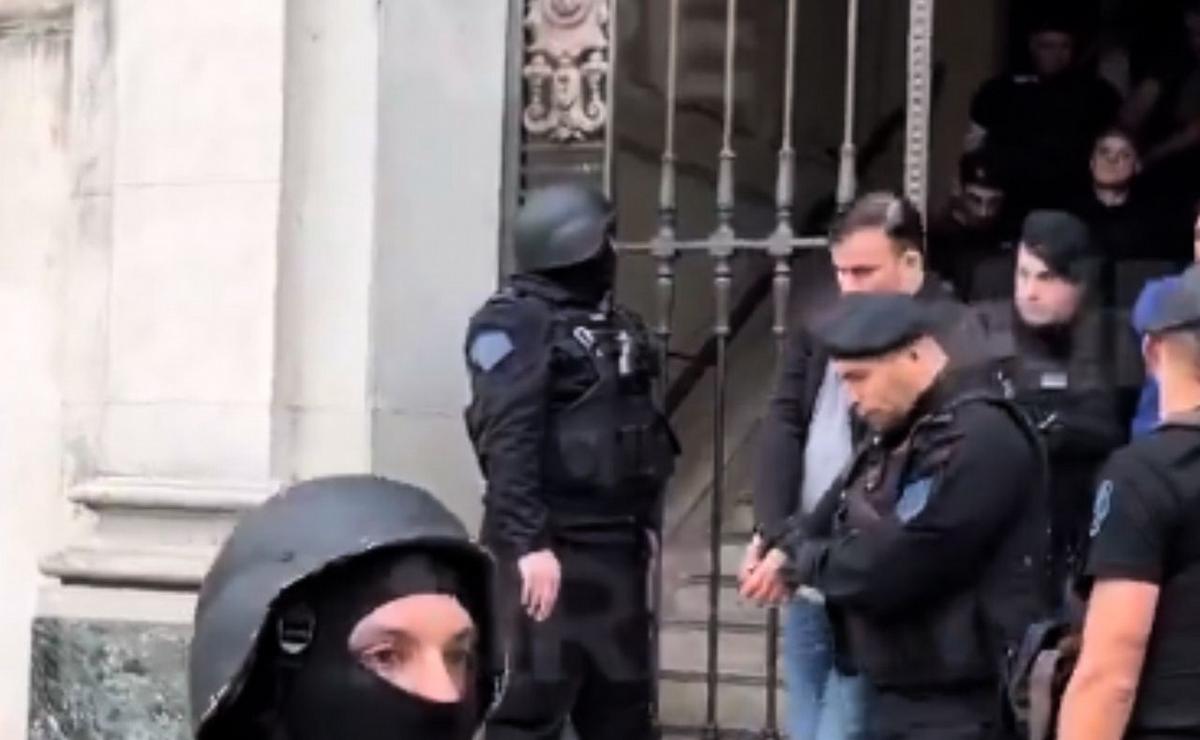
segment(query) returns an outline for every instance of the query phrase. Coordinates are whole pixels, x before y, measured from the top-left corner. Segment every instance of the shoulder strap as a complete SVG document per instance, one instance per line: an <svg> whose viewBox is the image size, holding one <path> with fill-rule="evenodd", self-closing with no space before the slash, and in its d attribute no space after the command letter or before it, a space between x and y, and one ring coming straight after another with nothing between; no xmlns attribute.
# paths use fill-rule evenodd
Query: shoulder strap
<svg viewBox="0 0 1200 740"><path fill-rule="evenodd" d="M1004 412L1013 420L1035 452L1038 462L1037 491L1041 497L1044 506L1048 525L1052 526L1053 520L1050 497L1051 491L1050 465L1048 451L1042 437L1028 416L1016 404L1009 400L986 391L973 391L964 394L953 401L950 407L950 411L972 403L985 403ZM1054 570L1051 566L1052 553L1049 543L1050 538L1047 532L1045 559L1042 570L1042 585L1044 596L1056 610L1060 607L1063 599L1062 585L1054 581Z"/></svg>

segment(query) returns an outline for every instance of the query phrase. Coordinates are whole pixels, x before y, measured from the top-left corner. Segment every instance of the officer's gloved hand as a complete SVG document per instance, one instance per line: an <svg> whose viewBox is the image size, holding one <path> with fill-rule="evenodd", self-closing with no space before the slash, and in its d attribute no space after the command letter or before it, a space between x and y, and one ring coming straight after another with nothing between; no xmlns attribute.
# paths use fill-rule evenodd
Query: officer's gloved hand
<svg viewBox="0 0 1200 740"><path fill-rule="evenodd" d="M561 568L558 559L550 549L544 549L524 555L518 562L518 567L522 580L522 589L521 602L530 618L540 622L546 620L552 614L556 604L561 584Z"/></svg>

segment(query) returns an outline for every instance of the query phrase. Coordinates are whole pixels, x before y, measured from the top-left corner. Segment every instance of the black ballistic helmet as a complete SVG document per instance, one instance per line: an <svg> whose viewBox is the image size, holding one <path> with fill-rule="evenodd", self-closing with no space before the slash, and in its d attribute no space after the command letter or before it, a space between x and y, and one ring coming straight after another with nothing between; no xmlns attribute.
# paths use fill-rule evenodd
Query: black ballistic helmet
<svg viewBox="0 0 1200 740"><path fill-rule="evenodd" d="M515 223L515 247L516 267L519 272L542 272L571 266L586 262L600 254L612 234L614 216L611 204L598 190L583 185L570 183L552 185L532 191L518 212Z"/></svg>
<svg viewBox="0 0 1200 740"><path fill-rule="evenodd" d="M359 559L368 563L387 551L420 553L445 564L474 595L467 607L479 634L480 657L476 687L480 722L497 697L503 665L490 612L493 565L488 553L471 542L461 522L427 491L409 485L366 475L324 478L296 484L244 516L221 551L203 583L195 615L195 629L189 656L189 695L192 722L197 738L234 711L264 650L263 636L276 631L280 601L328 571L353 566Z"/></svg>

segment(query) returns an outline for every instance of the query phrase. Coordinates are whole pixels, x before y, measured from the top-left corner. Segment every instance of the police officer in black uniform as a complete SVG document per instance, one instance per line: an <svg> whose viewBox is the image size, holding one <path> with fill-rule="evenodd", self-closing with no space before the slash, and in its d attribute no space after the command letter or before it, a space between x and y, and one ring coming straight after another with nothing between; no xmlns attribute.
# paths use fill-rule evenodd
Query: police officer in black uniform
<svg viewBox="0 0 1200 740"><path fill-rule="evenodd" d="M1162 301L1151 313L1145 349L1147 365L1160 386L1161 426L1114 454L1100 474L1095 496L1087 576L1092 584L1080 657L1063 704L1058 737L1064 740L1150 740L1200 736L1200 268L1195 266L1163 288Z"/></svg>
<svg viewBox="0 0 1200 740"><path fill-rule="evenodd" d="M1050 459L1054 579L1064 586L1086 546L1094 476L1111 452L1126 441L1113 363L1113 323L1099 300L1100 256L1093 247L1087 226L1075 216L1062 211L1034 211L1025 220L1015 268L1015 299L979 307L1012 399L1027 413L1042 435Z"/></svg>
<svg viewBox="0 0 1200 740"><path fill-rule="evenodd" d="M1114 123L1121 100L1114 88L1080 63L1078 20L1075 13L1055 2L1037 2L1038 11L1028 35L1032 73L1003 75L984 84L970 104L971 129L967 141L969 151L985 146L1004 161L1010 173L1010 203L1020 218L1031 209L1067 206L1087 187L1087 167L1093 143L1100 132Z"/></svg>
<svg viewBox="0 0 1200 740"><path fill-rule="evenodd" d="M824 595L839 641L837 658L862 672L873 690L869 736L878 740L979 740L1004 737L999 699L1005 663L1028 625L1046 613L1045 564L1046 505L1042 483L1045 473L1039 439L1022 415L999 396L948 371L946 353L930 334L935 322L920 304L906 296L861 294L846 296L815 326L854 402L855 410L875 431L810 517L788 535L794 580Z"/></svg>
<svg viewBox="0 0 1200 740"><path fill-rule="evenodd" d="M248 514L238 524L203 583L197 607L188 667L192 720L197 740L471 740L496 697L503 664L491 611L492 561L485 551L471 543L461 523L426 490L370 476L345 476L298 483Z"/></svg>
<svg viewBox="0 0 1200 740"><path fill-rule="evenodd" d="M500 559L512 674L506 697L487 725L489 740L558 739L568 718L582 740L638 740L652 735L652 687L647 577L657 534L659 501L678 452L671 431L651 396L657 369L656 351L640 319L611 303L616 257L612 244L613 216L609 203L596 191L577 185L556 185L531 193L515 221L517 274L472 317L466 339L466 358L474 396L465 418L487 483L483 537Z"/></svg>

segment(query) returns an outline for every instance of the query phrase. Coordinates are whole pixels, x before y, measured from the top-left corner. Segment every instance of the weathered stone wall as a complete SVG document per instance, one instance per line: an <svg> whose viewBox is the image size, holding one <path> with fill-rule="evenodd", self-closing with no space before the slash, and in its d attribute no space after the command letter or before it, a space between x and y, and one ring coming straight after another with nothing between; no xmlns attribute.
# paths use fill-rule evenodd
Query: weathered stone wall
<svg viewBox="0 0 1200 740"><path fill-rule="evenodd" d="M60 483L62 386L57 369L62 350L62 318L60 297L71 227L70 182L67 154L69 126L71 16L67 2L40 0L0 0L0 577L0 666L0 738L19 738L23 735L29 646L29 623L35 607L38 553L53 545Z"/></svg>

